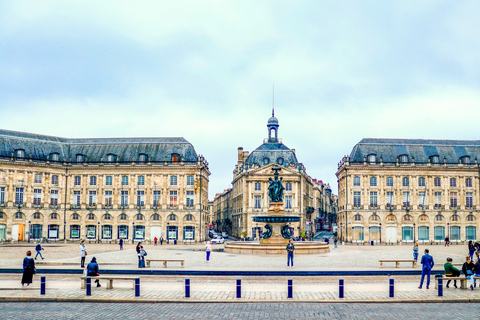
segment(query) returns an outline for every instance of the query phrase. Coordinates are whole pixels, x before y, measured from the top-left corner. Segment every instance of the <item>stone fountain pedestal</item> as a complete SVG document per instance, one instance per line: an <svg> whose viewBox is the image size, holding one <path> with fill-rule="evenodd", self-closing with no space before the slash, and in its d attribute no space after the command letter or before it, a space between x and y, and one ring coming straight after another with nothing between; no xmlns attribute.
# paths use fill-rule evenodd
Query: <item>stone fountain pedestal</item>
<svg viewBox="0 0 480 320"><path fill-rule="evenodd" d="M289 240L282 237L281 231L282 223L273 223L269 223L272 227L272 236L267 239L260 239L260 244L284 244L288 244ZM271 202L270 204L269 211L267 216L274 217L283 216L285 215L283 202Z"/></svg>

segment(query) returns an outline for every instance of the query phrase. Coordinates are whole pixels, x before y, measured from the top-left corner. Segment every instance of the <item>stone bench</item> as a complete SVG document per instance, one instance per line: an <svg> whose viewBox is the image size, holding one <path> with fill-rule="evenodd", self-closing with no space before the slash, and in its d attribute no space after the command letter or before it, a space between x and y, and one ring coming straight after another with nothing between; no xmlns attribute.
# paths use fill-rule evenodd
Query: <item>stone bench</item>
<svg viewBox="0 0 480 320"><path fill-rule="evenodd" d="M86 281L87 277L91 277L93 283L96 279L101 280L107 280L107 289L113 289L113 280L132 280L133 282L133 289L135 289L135 279L139 277L127 276L116 276L103 275L99 276L83 276L79 279L81 279L81 289L85 289L86 287Z"/></svg>
<svg viewBox="0 0 480 320"><path fill-rule="evenodd" d="M444 283L449 280L455 280L460 281L460 288L463 289L467 289L468 287L467 282L468 284L469 278L468 280L465 276L453 277L448 277L444 275L442 277ZM438 278L436 278L435 281L435 288L438 288Z"/></svg>
<svg viewBox="0 0 480 320"><path fill-rule="evenodd" d="M150 263L153 262L163 262L163 267L166 268L167 266L167 262L180 262L183 269L184 265L184 260L182 259L146 259L146 267L150 267Z"/></svg>
<svg viewBox="0 0 480 320"><path fill-rule="evenodd" d="M380 269L381 267L382 269L384 261L385 262L395 262L396 264L396 268L399 268L401 262L407 262L412 263L412 267L415 268L417 265L417 260L409 259L380 259L379 261L380 265Z"/></svg>

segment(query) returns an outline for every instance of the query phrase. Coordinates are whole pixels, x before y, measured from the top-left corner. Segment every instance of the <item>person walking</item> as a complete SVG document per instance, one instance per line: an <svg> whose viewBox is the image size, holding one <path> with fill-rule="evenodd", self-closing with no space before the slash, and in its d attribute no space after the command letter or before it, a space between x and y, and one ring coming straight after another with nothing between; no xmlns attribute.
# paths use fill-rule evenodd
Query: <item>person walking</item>
<svg viewBox="0 0 480 320"><path fill-rule="evenodd" d="M462 269L463 274L467 277L466 278L470 280L470 286L471 290L474 290L474 287L476 287L476 282L474 277L475 269L475 264L471 261L470 256L466 256L466 262L463 264Z"/></svg>
<svg viewBox="0 0 480 320"><path fill-rule="evenodd" d="M445 237L445 246L448 247L449 245L449 237L447 237L449 236Z"/></svg>
<svg viewBox="0 0 480 320"><path fill-rule="evenodd" d="M160 242L162 246L163 244L163 242L164 240L162 235L160 238Z"/></svg>
<svg viewBox="0 0 480 320"><path fill-rule="evenodd" d="M336 236L334 238L334 248L337 248L337 244L338 240Z"/></svg>
<svg viewBox="0 0 480 320"><path fill-rule="evenodd" d="M85 260L87 253L87 248L85 244L83 239L80 244L81 256L81 268L84 268L85 266Z"/></svg>
<svg viewBox="0 0 480 320"><path fill-rule="evenodd" d="M94 277L99 276L99 267L95 257L93 257L91 261L87 266L87 276ZM97 287L101 287L100 282L99 284L99 279L97 279L96 278L95 283L97 283Z"/></svg>
<svg viewBox="0 0 480 320"><path fill-rule="evenodd" d="M138 268L142 268L145 267L144 259L144 255L142 251L143 251L143 245L142 247L141 242L139 242L136 247L136 250L138 258Z"/></svg>
<svg viewBox="0 0 480 320"><path fill-rule="evenodd" d="M460 270L459 270L453 266L452 261L454 260L448 256L447 261L444 265L445 273L446 277L458 277L460 274ZM449 284L451 281L452 280L448 280L446 286L446 288L449 288ZM457 288L456 281L455 279L454 282L454 287Z"/></svg>
<svg viewBox="0 0 480 320"><path fill-rule="evenodd" d="M31 251L26 251L26 256L23 261L23 274L21 282L23 287L25 283L26 283L28 287L33 281L33 276L35 273L35 264L34 260L31 256Z"/></svg>
<svg viewBox="0 0 480 320"><path fill-rule="evenodd" d="M42 260L44 259L41 253L42 250L44 250L42 246L40 241L39 240L38 244L37 244L35 249L37 253L36 252L35 260L36 260L38 255L41 255L39 256L43 259Z"/></svg>
<svg viewBox="0 0 480 320"><path fill-rule="evenodd" d="M121 239L119 240L120 250L123 250L123 239Z"/></svg>
<svg viewBox="0 0 480 320"><path fill-rule="evenodd" d="M212 247L210 241L207 241L206 244L206 261L209 262L210 256L212 249Z"/></svg>
<svg viewBox="0 0 480 320"><path fill-rule="evenodd" d="M474 248L473 242L471 239L468 243L468 249L470 258L473 262L473 255L475 251L475 246Z"/></svg>
<svg viewBox="0 0 480 320"><path fill-rule="evenodd" d="M157 246L157 242L158 240L156 236L154 239L154 245Z"/></svg>
<svg viewBox="0 0 480 320"><path fill-rule="evenodd" d="M291 261L291 268L293 268L293 261L294 253L295 247L294 249L293 239L290 239L289 242L286 247L287 253L287 268L289 268L290 267L290 263Z"/></svg>
<svg viewBox="0 0 480 320"><path fill-rule="evenodd" d="M416 242L413 247L413 256L415 261L419 260L418 259L418 242Z"/></svg>
<svg viewBox="0 0 480 320"><path fill-rule="evenodd" d="M423 289L422 288L425 276L427 276L427 282L426 289L429 289L431 271L434 265L434 261L432 256L430 255L429 254L429 250L425 248L424 254L422 257L421 261L422 267L422 275L420 284L419 289Z"/></svg>

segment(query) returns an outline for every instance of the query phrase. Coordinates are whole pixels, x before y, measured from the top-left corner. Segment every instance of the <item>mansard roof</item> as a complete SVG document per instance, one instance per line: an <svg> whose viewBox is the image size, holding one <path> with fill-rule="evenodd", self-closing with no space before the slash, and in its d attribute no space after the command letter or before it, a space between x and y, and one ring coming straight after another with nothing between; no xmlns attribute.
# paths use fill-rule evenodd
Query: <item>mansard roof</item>
<svg viewBox="0 0 480 320"><path fill-rule="evenodd" d="M276 163L280 165L287 166L291 164L297 166L298 162L295 153L290 149L282 143L274 143L266 142L261 145L250 154L245 162L250 166L257 163L261 167L267 165L271 163Z"/></svg>
<svg viewBox="0 0 480 320"><path fill-rule="evenodd" d="M447 163L459 163L460 159L464 157L470 157L472 164L475 158L480 158L480 141L476 140L435 140L413 139L384 139L364 138L359 143L354 146L350 155L350 162L363 162L365 157L369 155L375 155L378 163L382 157L383 162L396 162L398 157L404 155L408 156L408 162L412 162L413 156L416 163L428 163L432 156L438 156L441 163L444 163L444 157Z"/></svg>
<svg viewBox="0 0 480 320"><path fill-rule="evenodd" d="M87 162L107 162L107 155L115 155L115 162L124 162L139 161L139 154L145 154L150 162L163 161L172 161L172 155L178 155L178 161L193 162L197 161L197 155L192 144L185 139L180 137L157 137L135 138L89 138L73 139L43 135L21 132L0 129L0 157L11 157L15 150L25 150L25 158L43 161L49 160L49 156L54 153L59 153L59 161L64 162L75 162L78 154L84 155Z"/></svg>

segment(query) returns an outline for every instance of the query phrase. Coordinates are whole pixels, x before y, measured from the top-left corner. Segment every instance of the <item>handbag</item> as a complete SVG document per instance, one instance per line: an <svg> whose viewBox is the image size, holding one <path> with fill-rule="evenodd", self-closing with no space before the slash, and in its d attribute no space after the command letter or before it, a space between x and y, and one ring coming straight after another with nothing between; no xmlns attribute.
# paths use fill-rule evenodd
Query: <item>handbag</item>
<svg viewBox="0 0 480 320"><path fill-rule="evenodd" d="M88 254L86 250L85 252L85 256Z"/></svg>

